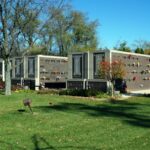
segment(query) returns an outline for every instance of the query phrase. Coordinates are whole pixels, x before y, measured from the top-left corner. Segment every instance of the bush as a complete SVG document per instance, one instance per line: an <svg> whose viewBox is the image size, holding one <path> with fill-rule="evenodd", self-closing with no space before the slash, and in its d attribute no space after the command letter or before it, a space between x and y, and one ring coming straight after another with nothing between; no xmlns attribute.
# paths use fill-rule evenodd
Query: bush
<svg viewBox="0 0 150 150"><path fill-rule="evenodd" d="M110 97L109 94L101 92L99 92L98 95L95 96L98 98L109 98Z"/></svg>
<svg viewBox="0 0 150 150"><path fill-rule="evenodd" d="M83 89L71 89L67 90L63 90L59 92L59 95L67 95L76 96L80 96L87 97L94 96L94 97L100 94L100 92L96 90L92 89L85 90Z"/></svg>
<svg viewBox="0 0 150 150"><path fill-rule="evenodd" d="M142 96L146 97L150 97L150 94L143 94Z"/></svg>
<svg viewBox="0 0 150 150"><path fill-rule="evenodd" d="M12 85L11 88L12 91L17 91L22 89L21 85Z"/></svg>

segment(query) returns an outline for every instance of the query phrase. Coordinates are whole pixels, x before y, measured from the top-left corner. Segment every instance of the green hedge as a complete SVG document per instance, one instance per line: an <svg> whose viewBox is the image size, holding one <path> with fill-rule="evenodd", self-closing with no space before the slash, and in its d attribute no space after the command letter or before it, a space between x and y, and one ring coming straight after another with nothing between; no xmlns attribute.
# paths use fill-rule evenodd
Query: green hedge
<svg viewBox="0 0 150 150"><path fill-rule="evenodd" d="M87 97L91 97L104 98L109 97L107 93L105 93L92 89L85 90L81 89L73 89L61 90L49 89L47 90L41 90L36 93L39 94L44 94L59 95L65 95L76 96Z"/></svg>
<svg viewBox="0 0 150 150"><path fill-rule="evenodd" d="M101 92L93 89L84 90L82 89L72 89L74 90L68 89L70 90L63 90L59 92L59 95L66 95L77 96L90 97L91 96L100 98L104 96L102 95L108 95L106 94Z"/></svg>

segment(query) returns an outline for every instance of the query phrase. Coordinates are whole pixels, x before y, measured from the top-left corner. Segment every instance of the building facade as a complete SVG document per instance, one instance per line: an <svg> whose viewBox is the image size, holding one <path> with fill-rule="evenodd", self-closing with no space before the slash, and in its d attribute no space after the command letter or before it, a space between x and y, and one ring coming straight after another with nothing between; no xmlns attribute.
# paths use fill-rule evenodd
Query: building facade
<svg viewBox="0 0 150 150"><path fill-rule="evenodd" d="M67 87L70 88L96 89L104 91L106 91L108 86L108 82L104 79L100 79L99 72L100 66L100 62L105 61L109 62L120 61L124 64L126 75L125 74L124 79L126 82L128 91L150 89L150 56L148 55L132 53L113 50L109 50L111 51L101 51L77 53L71 53L68 58L69 63Z"/></svg>
<svg viewBox="0 0 150 150"><path fill-rule="evenodd" d="M68 59L67 57L51 56L41 55L37 55L35 56L29 56L19 57L15 57L11 59L11 73L12 85L17 85L17 84L21 85L28 86L32 89L39 89L41 86L49 88L65 88L66 86L66 81L68 74L67 67L68 69ZM4 63L1 63L0 61L0 74L4 81Z"/></svg>

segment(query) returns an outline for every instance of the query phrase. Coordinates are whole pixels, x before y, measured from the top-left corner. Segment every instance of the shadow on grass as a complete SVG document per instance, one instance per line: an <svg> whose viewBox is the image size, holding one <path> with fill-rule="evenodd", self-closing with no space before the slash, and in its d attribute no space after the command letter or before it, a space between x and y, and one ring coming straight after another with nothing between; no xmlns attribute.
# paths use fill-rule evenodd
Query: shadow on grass
<svg viewBox="0 0 150 150"><path fill-rule="evenodd" d="M133 103L126 101L118 101L114 103L106 103L98 105L90 105L78 103L59 103L55 105L49 106L38 106L34 107L35 110L38 109L41 111L46 112L53 112L53 110L58 111L68 112L72 113L84 113L87 115L94 117L104 117L102 116L109 117L114 117L131 125L148 128L150 128L150 110L149 106L150 105L146 106L146 104L136 103L133 102ZM148 109L149 110L144 110L146 109L144 108ZM149 108L146 108L147 106ZM146 111L148 112L146 113L145 111Z"/></svg>
<svg viewBox="0 0 150 150"><path fill-rule="evenodd" d="M74 149L79 150L77 149L90 150L92 149L97 150L101 150L96 148L97 147L88 147L84 146L86 147L80 146L55 146L55 147L50 144L50 142L49 142L44 138L36 134L34 136L33 134L32 141L34 145L34 150L58 150L65 149L63 150L70 149Z"/></svg>
<svg viewBox="0 0 150 150"><path fill-rule="evenodd" d="M32 139L34 146L35 147L34 150L44 150L44 149L47 149L47 150L55 150L55 148L49 144L49 142L44 138L39 136L40 136L35 134L35 135L33 135ZM41 145L42 144L42 146ZM44 147L43 146L44 145ZM43 148L42 147L43 147Z"/></svg>

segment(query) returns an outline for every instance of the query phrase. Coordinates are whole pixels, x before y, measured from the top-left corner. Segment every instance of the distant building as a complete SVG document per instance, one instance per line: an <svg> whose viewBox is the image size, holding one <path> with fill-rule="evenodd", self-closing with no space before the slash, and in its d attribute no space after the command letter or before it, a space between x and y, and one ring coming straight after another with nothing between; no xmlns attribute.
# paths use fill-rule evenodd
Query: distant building
<svg viewBox="0 0 150 150"><path fill-rule="evenodd" d="M39 55L35 55L37 56L32 56L16 57L12 58L11 61L12 68L11 73L12 85L20 84L21 85L28 86L32 89L39 89L40 87L55 88L65 88L66 86L66 81L68 74L67 67L68 69L68 58L66 57L53 56ZM4 81L4 63L0 62L0 74Z"/></svg>
<svg viewBox="0 0 150 150"><path fill-rule="evenodd" d="M126 82L128 91L139 90L150 89L150 55L139 54L135 53L124 52L120 51L112 50L111 51L107 50L107 51L84 52L80 52L74 53L69 54L68 59L69 66L68 71L68 77L67 86L68 88L83 89L96 89L104 91L106 91L108 86L108 82L104 79L100 79L99 73L98 73L100 65L99 65L101 61L106 61L111 62L121 60L124 64L125 69L126 73L124 79Z"/></svg>

